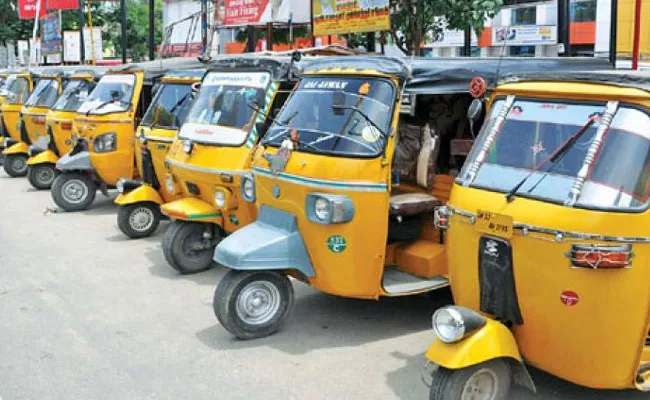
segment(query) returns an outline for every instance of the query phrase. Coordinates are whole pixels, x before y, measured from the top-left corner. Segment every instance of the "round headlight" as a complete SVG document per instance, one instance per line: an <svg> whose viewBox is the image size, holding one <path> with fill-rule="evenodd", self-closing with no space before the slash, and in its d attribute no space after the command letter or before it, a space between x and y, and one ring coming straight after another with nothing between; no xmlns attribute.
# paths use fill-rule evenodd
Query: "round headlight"
<svg viewBox="0 0 650 400"><path fill-rule="evenodd" d="M175 193L175 184L174 180L172 176L167 176L166 179L166 188L168 192L168 193L173 194Z"/></svg>
<svg viewBox="0 0 650 400"><path fill-rule="evenodd" d="M330 202L323 198L318 198L314 204L314 212L317 218L323 221L327 221L329 219L331 210L330 209Z"/></svg>
<svg viewBox="0 0 650 400"><path fill-rule="evenodd" d="M215 203L217 207L224 207L226 202L225 195L225 193L221 190L217 190L215 193Z"/></svg>
<svg viewBox="0 0 650 400"><path fill-rule="evenodd" d="M123 179L119 179L116 184L116 188L119 193L124 193L124 187L125 183Z"/></svg>
<svg viewBox="0 0 650 400"><path fill-rule="evenodd" d="M460 313L452 308L441 308L434 313L432 319L432 323L435 334L443 343L452 343L462 339L465 333L465 323Z"/></svg>
<svg viewBox="0 0 650 400"><path fill-rule="evenodd" d="M246 198L250 200L254 199L254 183L252 179L248 178L244 178L244 181L242 186L243 188L243 192Z"/></svg>
<svg viewBox="0 0 650 400"><path fill-rule="evenodd" d="M183 148L184 152L189 154L192 150L193 144L191 140L184 140L183 143Z"/></svg>

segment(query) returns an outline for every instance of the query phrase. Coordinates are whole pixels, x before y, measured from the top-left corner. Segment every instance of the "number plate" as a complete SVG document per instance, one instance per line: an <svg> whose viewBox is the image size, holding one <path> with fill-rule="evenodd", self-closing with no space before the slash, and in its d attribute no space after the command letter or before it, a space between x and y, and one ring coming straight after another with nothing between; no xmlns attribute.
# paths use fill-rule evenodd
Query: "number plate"
<svg viewBox="0 0 650 400"><path fill-rule="evenodd" d="M491 235L508 239L512 238L513 234L513 220L511 216L504 215L482 210L477 210L477 218L475 226L475 229L480 232Z"/></svg>

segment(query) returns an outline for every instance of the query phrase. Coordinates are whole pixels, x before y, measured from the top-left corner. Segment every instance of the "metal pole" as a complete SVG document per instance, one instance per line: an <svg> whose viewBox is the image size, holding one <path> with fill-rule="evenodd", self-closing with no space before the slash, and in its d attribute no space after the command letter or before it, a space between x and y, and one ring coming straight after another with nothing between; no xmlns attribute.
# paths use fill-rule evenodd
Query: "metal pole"
<svg viewBox="0 0 650 400"><path fill-rule="evenodd" d="M155 5L154 0L149 0L149 35L148 39L149 55L149 60L153 60L155 57L154 31L154 21Z"/></svg>
<svg viewBox="0 0 650 400"><path fill-rule="evenodd" d="M36 33L37 35L39 17L41 4L42 0L37 0L36 13L34 19L33 29L32 36L33 50L30 43L30 54L28 62L28 70L32 69L31 68L32 60L32 49L34 54L37 67L39 63L39 58L36 47Z"/></svg>
<svg viewBox="0 0 650 400"><path fill-rule="evenodd" d="M78 16L79 20L80 46L80 63L82 66L85 62L85 44L83 30L85 24L84 19L83 8L84 2L83 0L79 0L79 5Z"/></svg>
<svg viewBox="0 0 650 400"><path fill-rule="evenodd" d="M273 24L274 23L271 22L267 23L267 28L266 37L267 45L266 47L267 51L273 51Z"/></svg>
<svg viewBox="0 0 650 400"><path fill-rule="evenodd" d="M562 44L564 48L564 52L559 55L564 56L570 56L570 27L569 4L569 0L558 0L558 8L557 12L558 20L558 41Z"/></svg>
<svg viewBox="0 0 650 400"><path fill-rule="evenodd" d="M255 52L256 43L255 42L255 33L254 28L252 25L248 25L250 26L247 26L247 44L246 49L245 51L250 53Z"/></svg>
<svg viewBox="0 0 650 400"><path fill-rule="evenodd" d="M610 23L610 46L609 50L610 52L609 56L609 60L613 68L616 68L617 54L617 38L618 16L618 0L611 0Z"/></svg>
<svg viewBox="0 0 650 400"><path fill-rule="evenodd" d="M90 0L88 0L88 18L90 34L91 64L94 66L96 63L95 45L94 36L94 29L92 19L92 15L91 4Z"/></svg>
<svg viewBox="0 0 650 400"><path fill-rule="evenodd" d="M312 44L311 42L312 47L316 47L316 38L314 34L314 13L313 4L314 0L309 0L310 2L310 19L311 39Z"/></svg>
<svg viewBox="0 0 650 400"><path fill-rule="evenodd" d="M207 56L207 37L208 33L207 24L207 0L201 0L201 27L202 49L202 56L205 57Z"/></svg>
<svg viewBox="0 0 650 400"><path fill-rule="evenodd" d="M469 27L464 30L464 41L463 52L463 56L467 57L471 57L471 27Z"/></svg>
<svg viewBox="0 0 650 400"><path fill-rule="evenodd" d="M366 35L366 47L368 52L372 52L372 53L376 52L376 39L375 32L368 32Z"/></svg>
<svg viewBox="0 0 650 400"><path fill-rule="evenodd" d="M127 42L126 38L127 32L127 25L126 7L125 0L120 0L121 14L121 29L122 51L122 61L125 65L127 61Z"/></svg>
<svg viewBox="0 0 650 400"><path fill-rule="evenodd" d="M637 70L639 61L640 41L641 14L642 12L642 0L636 0L635 3L634 29L633 43L632 66L632 70Z"/></svg>

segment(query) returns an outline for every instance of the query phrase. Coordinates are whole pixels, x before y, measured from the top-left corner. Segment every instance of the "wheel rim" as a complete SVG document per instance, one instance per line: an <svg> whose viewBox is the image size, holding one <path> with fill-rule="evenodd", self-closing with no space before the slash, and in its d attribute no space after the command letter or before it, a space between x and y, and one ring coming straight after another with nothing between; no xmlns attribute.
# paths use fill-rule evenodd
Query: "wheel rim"
<svg viewBox="0 0 650 400"><path fill-rule="evenodd" d="M26 170L28 166L25 159L22 157L15 157L12 161L12 169L18 173L22 173Z"/></svg>
<svg viewBox="0 0 650 400"><path fill-rule="evenodd" d="M276 315L280 307L280 292L276 286L269 282L265 281L254 281L245 286L239 294L237 298L236 309L238 317L247 324L254 325L260 325L268 322Z"/></svg>
<svg viewBox="0 0 650 400"><path fill-rule="evenodd" d="M89 191L87 186L81 180L77 179L72 179L67 181L62 185L61 192L63 197L68 203L75 204L80 204L85 200L88 195Z"/></svg>
<svg viewBox="0 0 650 400"><path fill-rule="evenodd" d="M40 167L35 171L35 175L36 179L39 183L46 184L50 184L53 180L55 176L55 173L53 169L46 167Z"/></svg>
<svg viewBox="0 0 650 400"><path fill-rule="evenodd" d="M188 233L182 241L181 246L182 252L184 256L190 259L198 262L208 256L206 254L212 255L211 248L202 248L204 239L203 234L203 229L194 229L189 233Z"/></svg>
<svg viewBox="0 0 650 400"><path fill-rule="evenodd" d="M151 228L154 222L155 217L153 211L146 207L138 207L130 214L129 219L129 224L133 230L140 232L144 232Z"/></svg>
<svg viewBox="0 0 650 400"><path fill-rule="evenodd" d="M463 389L461 396L461 400L493 400L496 398L498 385L498 378L495 372L487 368L483 368L471 375Z"/></svg>

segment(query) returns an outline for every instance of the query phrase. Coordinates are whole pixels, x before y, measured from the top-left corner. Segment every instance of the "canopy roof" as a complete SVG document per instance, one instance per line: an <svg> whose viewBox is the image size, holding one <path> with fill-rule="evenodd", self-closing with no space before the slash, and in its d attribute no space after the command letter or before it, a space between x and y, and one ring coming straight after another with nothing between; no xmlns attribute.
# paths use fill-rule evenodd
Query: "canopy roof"
<svg viewBox="0 0 650 400"><path fill-rule="evenodd" d="M520 82L530 82L535 81L539 82L552 81L605 84L609 85L642 89L650 92L650 71L609 70L601 70L597 71L577 71L558 74L554 71L543 73L514 73L506 75L497 83L500 84Z"/></svg>

